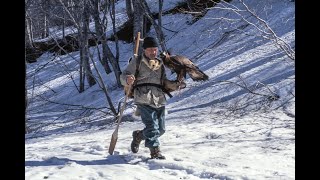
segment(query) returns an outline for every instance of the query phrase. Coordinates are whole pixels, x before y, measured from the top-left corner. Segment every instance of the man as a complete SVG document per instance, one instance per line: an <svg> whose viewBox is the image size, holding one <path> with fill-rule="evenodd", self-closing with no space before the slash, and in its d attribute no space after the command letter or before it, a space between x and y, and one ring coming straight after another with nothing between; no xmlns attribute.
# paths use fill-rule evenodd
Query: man
<svg viewBox="0 0 320 180"><path fill-rule="evenodd" d="M133 139L131 145L131 149L133 153L137 153L139 149L139 146L142 140L145 140L145 147L150 148L150 154L152 159L165 159L165 156L161 155L159 137L165 133L165 111L166 99L165 94L162 90L161 86L166 77L161 60L157 58L158 48L158 44L154 37L145 37L143 43L143 54L136 59L133 58L121 75L120 78L122 85L130 85L134 87L134 102L137 106L137 109L141 115L141 119L145 126L144 130L137 130L132 132ZM138 73L135 77L136 69L136 64L138 67ZM138 60L139 64L136 63Z"/></svg>

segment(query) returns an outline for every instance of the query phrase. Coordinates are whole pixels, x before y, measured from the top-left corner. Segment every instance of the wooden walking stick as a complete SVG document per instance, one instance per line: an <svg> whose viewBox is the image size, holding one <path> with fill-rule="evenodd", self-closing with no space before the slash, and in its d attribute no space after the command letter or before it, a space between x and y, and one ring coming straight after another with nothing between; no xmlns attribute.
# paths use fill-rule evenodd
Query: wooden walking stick
<svg viewBox="0 0 320 180"><path fill-rule="evenodd" d="M131 90L131 86L130 84L128 88L126 88L125 98L123 106L121 107L120 114L118 118L117 125L115 130L112 135L110 144L109 149L109 154L112 155L114 151L116 143L117 143L118 135L119 126L123 115L123 112L126 106L126 102L128 98L128 96ZM135 44L134 54L134 58L137 58L138 54L139 45L140 37L140 32L138 32Z"/></svg>

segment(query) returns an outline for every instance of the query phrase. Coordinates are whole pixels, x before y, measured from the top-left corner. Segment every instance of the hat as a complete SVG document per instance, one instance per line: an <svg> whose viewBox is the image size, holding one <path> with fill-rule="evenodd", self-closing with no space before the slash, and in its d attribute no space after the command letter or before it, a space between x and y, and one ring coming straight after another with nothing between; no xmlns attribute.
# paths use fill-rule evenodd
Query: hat
<svg viewBox="0 0 320 180"><path fill-rule="evenodd" d="M151 37L145 37L143 43L143 48L145 49L151 47L158 47L158 44L155 38Z"/></svg>

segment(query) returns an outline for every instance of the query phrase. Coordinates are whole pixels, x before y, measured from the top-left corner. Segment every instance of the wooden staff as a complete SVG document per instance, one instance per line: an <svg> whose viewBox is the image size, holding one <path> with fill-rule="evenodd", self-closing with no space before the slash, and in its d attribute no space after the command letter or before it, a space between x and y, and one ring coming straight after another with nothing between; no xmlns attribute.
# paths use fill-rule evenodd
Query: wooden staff
<svg viewBox="0 0 320 180"><path fill-rule="evenodd" d="M129 93L131 90L131 83L127 89L126 87L126 93L124 103L120 111L120 115L119 115L116 128L112 135L110 144L109 149L109 154L112 155L114 151L116 143L117 143L118 135L119 126L123 115L123 112L126 106L126 104L128 97ZM140 32L138 32L137 35L136 41L135 41L134 58L136 58L138 57L138 53L140 37Z"/></svg>

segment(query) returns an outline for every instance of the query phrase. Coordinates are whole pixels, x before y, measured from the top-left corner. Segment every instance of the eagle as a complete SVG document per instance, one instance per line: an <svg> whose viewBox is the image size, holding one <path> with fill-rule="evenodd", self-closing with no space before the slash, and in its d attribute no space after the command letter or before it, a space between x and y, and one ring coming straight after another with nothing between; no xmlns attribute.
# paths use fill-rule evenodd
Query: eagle
<svg viewBox="0 0 320 180"><path fill-rule="evenodd" d="M182 83L185 78L186 80L186 76L187 72L193 81L204 81L208 80L208 76L195 65L189 58L179 55L173 55L172 57L170 52L162 51L159 55L163 62L163 64L173 72L177 74L177 80Z"/></svg>

